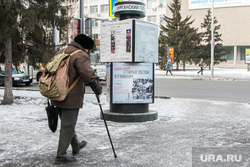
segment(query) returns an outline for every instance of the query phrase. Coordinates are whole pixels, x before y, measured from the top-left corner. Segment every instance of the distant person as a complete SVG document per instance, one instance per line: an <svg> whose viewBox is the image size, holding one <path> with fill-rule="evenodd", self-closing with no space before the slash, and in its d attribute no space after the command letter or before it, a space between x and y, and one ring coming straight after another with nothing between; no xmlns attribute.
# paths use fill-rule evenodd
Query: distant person
<svg viewBox="0 0 250 167"><path fill-rule="evenodd" d="M197 74L201 73L202 76L203 74L203 67L204 65L203 60L202 58L198 64L199 68L200 66L200 71L197 72Z"/></svg>
<svg viewBox="0 0 250 167"><path fill-rule="evenodd" d="M167 69L167 70L166 74L167 76L169 71L171 75L173 75L172 72L173 65L172 64L170 59L167 63L166 67Z"/></svg>

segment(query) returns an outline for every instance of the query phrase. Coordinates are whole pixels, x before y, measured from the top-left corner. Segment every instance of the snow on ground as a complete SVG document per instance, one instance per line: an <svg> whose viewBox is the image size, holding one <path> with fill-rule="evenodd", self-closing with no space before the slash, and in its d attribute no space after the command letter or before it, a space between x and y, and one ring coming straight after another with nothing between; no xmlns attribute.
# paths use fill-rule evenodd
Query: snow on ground
<svg viewBox="0 0 250 167"><path fill-rule="evenodd" d="M248 71L245 69L225 69L215 68L214 71L214 77L213 79L233 80L245 80L249 81L250 79L250 71ZM203 72L203 75L198 74L196 73L200 70L198 69L188 69L185 71L172 71L173 75L168 74L168 78L171 79L185 78L188 79L210 79L211 77L211 71L207 69L206 68ZM160 78L162 77L166 78L166 71L162 70L155 70L156 78Z"/></svg>
<svg viewBox="0 0 250 167"><path fill-rule="evenodd" d="M192 166L192 147L250 147L250 126L249 122L250 114L250 105L245 103L240 103L220 101L185 99L155 99L155 103L150 105L150 109L158 111L158 120L150 122L138 123L127 123L107 122L118 159L114 158L110 144L104 124L100 118L100 109L93 94L85 94L84 108L80 110L76 129L79 139L85 139L88 143L87 147L77 156L77 162L69 165L75 167L83 166L118 167L175 167L183 166L187 167ZM52 166L56 153L59 134L59 129L53 134L48 127L45 109L46 103L46 99L40 95L39 91L30 91L12 90L16 101L11 105L0 105L0 166L7 167L26 166L41 167ZM105 96L101 96L101 102L104 110L109 108L109 104L105 101ZM3 89L0 89L0 102L3 98ZM71 147L67 152L71 156Z"/></svg>

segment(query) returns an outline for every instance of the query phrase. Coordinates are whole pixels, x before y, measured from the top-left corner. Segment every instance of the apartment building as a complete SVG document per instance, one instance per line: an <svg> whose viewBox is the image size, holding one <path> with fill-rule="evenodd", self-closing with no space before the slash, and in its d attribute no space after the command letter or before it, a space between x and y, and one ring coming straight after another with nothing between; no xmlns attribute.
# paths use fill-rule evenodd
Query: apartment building
<svg viewBox="0 0 250 167"><path fill-rule="evenodd" d="M215 2L214 15L217 19L219 24L221 25L221 29L218 32L222 34L223 44L230 52L230 53L224 57L227 59L229 64L245 64L245 58L246 48L250 48L250 28L249 30L250 22L248 21L248 17L250 14L250 0L220 0L218 1L214 0ZM91 19L92 26L86 25L85 29L93 35L97 41L98 41L100 34L100 28L101 22L106 21L116 21L117 19L109 16L109 0L84 0L84 13L85 21ZM187 16L193 16L190 18L195 20L192 26L199 29L199 31L203 31L201 28L201 24L207 13L207 10L212 7L211 5L211 1L207 0L181 0L181 12L183 19ZM172 0L138 0L145 3L146 7L146 16L142 20L155 23L159 25L164 24L163 15L171 17L172 13L170 11L167 6L174 1ZM66 0L63 2L67 5L72 5L72 8L69 14L76 18L80 18L80 0ZM69 33L68 37L72 39L73 37L73 33ZM73 30L73 27L69 28ZM159 33L161 31L159 28ZM98 45L99 43L95 43Z"/></svg>
<svg viewBox="0 0 250 167"><path fill-rule="evenodd" d="M249 20L250 10L250 0L214 0L214 16L218 21L218 25L222 25L219 31L222 35L223 45L231 52L225 56L228 64L240 64L245 66L246 48L250 48L250 28L249 30L250 24ZM195 20L192 26L199 29L199 31L205 31L201 29L201 24L204 20L206 14L207 16L207 11L212 8L212 4L210 0L182 0L181 5L181 14L184 19L187 16L193 16L190 18ZM165 15L172 16L168 8ZM168 4L172 3L173 0L166 0L167 5Z"/></svg>

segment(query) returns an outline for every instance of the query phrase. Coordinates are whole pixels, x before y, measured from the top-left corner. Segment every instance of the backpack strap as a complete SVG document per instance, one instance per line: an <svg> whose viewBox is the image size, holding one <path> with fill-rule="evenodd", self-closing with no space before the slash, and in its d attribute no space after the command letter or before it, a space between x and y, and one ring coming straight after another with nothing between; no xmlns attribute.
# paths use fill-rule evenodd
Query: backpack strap
<svg viewBox="0 0 250 167"><path fill-rule="evenodd" d="M82 50L79 49L75 51L70 54L70 56L71 56L80 51ZM63 54L65 54L65 50L67 49L64 49L63 52Z"/></svg>
<svg viewBox="0 0 250 167"><path fill-rule="evenodd" d="M70 56L71 56L80 51L82 50L79 50L81 49L77 50L71 53ZM65 50L64 49L64 51L65 51Z"/></svg>
<svg viewBox="0 0 250 167"><path fill-rule="evenodd" d="M80 75L73 83L68 90L68 92L70 92L79 80L80 79Z"/></svg>
<svg viewBox="0 0 250 167"><path fill-rule="evenodd" d="M70 87L69 86L68 92L70 92L79 80L80 79L80 75L73 83ZM73 52L69 55L71 56L80 51L82 50L77 50ZM65 50L65 48L63 52L64 54Z"/></svg>

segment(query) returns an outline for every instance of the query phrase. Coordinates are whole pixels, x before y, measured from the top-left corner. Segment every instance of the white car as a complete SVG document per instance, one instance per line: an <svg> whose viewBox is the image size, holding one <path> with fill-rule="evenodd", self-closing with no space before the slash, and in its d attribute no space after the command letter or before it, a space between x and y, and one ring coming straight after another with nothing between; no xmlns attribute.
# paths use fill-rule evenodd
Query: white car
<svg viewBox="0 0 250 167"><path fill-rule="evenodd" d="M91 66L94 70L99 78L100 81L106 81L106 65L104 64L97 64L95 65L91 65Z"/></svg>

